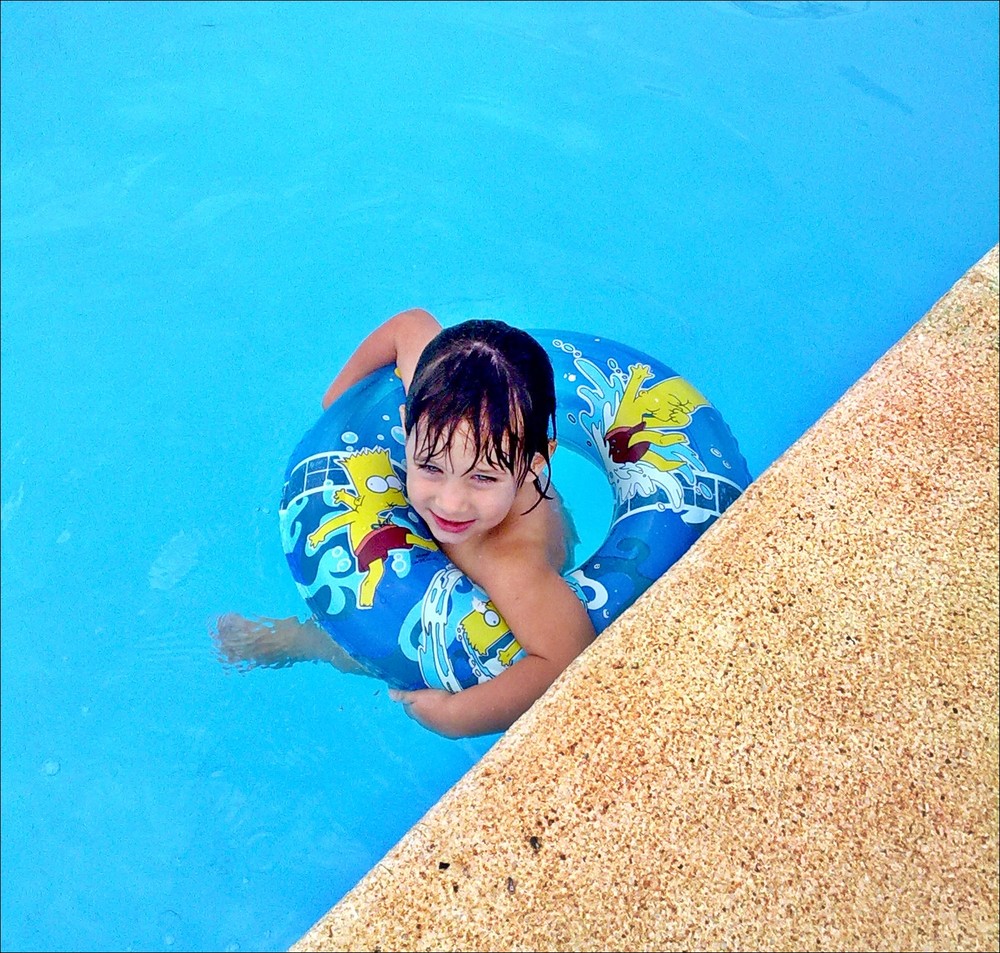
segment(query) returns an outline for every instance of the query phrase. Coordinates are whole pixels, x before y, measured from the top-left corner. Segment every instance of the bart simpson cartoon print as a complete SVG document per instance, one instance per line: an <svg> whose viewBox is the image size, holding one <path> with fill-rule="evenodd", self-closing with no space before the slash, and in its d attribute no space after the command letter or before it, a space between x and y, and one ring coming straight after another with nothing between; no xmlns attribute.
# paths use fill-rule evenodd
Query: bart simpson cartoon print
<svg viewBox="0 0 1000 953"><path fill-rule="evenodd" d="M692 413L699 407L707 405L708 401L689 383L678 377L661 381L643 390L642 385L652 376L649 365L635 364L629 367L629 374L618 410L604 437L611 460L617 464L645 462L664 472L683 466L685 459L670 459L650 450L652 446L664 447L687 442L687 436L676 431L690 424Z"/></svg>
<svg viewBox="0 0 1000 953"><path fill-rule="evenodd" d="M460 639L477 655L484 657L495 654L501 665L505 668L509 667L517 654L521 651L521 647L491 601L484 602L479 599L473 599L473 609L460 620L457 628ZM498 649L502 642L508 643Z"/></svg>
<svg viewBox="0 0 1000 953"><path fill-rule="evenodd" d="M392 522L390 516L393 509L407 507L401 482L395 473L387 450L377 448L362 450L338 461L349 477L352 490L341 488L334 493L334 501L345 507L346 511L329 517L313 532L307 536L307 551L315 552L335 533L347 527L349 547L357 562L358 570L364 577L358 591L358 608L372 608L375 591L385 572L385 562L391 550L410 549L417 546L431 550L437 549L436 544L413 533L409 528Z"/></svg>

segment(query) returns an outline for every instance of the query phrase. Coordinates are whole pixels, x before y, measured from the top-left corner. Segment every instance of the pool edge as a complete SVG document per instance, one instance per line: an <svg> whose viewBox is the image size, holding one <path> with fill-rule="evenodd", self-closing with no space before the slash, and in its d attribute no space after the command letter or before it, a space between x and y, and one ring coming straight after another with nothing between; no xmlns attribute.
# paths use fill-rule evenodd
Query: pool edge
<svg viewBox="0 0 1000 953"><path fill-rule="evenodd" d="M791 448L776 461L710 531L573 665L552 688L292 950L681 949L984 949L998 946L997 354L998 251L995 246Z"/></svg>

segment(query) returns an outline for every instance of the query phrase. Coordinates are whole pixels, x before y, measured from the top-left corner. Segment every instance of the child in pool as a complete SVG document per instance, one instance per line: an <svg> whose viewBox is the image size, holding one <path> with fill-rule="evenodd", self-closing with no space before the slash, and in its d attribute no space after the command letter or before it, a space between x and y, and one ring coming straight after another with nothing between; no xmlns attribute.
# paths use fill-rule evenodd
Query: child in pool
<svg viewBox="0 0 1000 953"><path fill-rule="evenodd" d="M552 367L544 350L530 335L498 321L469 321L445 330L427 311L412 309L398 313L368 335L329 386L322 402L325 409L351 386L379 367L396 363L407 397L401 412L406 438L407 497L451 562L489 595L527 655L490 680L457 693L434 689L389 692L419 724L450 738L505 731L596 636L585 607L561 576L572 531L557 496L550 494L549 460L554 449L555 395ZM357 668L317 624L290 619L261 625L230 615L219 620L218 639L223 656L232 663L285 664L304 658L322 658L347 671Z"/></svg>

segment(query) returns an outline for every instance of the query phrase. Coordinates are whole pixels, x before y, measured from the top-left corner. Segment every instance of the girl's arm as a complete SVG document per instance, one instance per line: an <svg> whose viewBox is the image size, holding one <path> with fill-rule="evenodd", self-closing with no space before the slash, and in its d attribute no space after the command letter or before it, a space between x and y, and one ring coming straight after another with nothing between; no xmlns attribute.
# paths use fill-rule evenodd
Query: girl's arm
<svg viewBox="0 0 1000 953"><path fill-rule="evenodd" d="M441 331L441 325L433 316L423 309L408 309L397 314L387 320L363 340L341 370L332 381L322 399L322 405L325 410L350 387L380 367L394 364L398 367L404 388L408 389L419 357L427 343Z"/></svg>
<svg viewBox="0 0 1000 953"><path fill-rule="evenodd" d="M558 676L595 638L595 631L583 604L562 577L546 563L527 565L509 566L502 579L493 581L489 588L490 597L528 655L490 680L457 693L427 689L410 692L392 691L390 696L403 703L409 715L429 729L450 738L489 734L505 730L543 694Z"/></svg>
<svg viewBox="0 0 1000 953"><path fill-rule="evenodd" d="M242 670L258 667L284 667L301 661L328 661L341 671L351 674L369 674L312 619L301 622L296 616L282 619L261 618L249 619L234 612L220 616L211 632L216 645L217 654L223 662Z"/></svg>

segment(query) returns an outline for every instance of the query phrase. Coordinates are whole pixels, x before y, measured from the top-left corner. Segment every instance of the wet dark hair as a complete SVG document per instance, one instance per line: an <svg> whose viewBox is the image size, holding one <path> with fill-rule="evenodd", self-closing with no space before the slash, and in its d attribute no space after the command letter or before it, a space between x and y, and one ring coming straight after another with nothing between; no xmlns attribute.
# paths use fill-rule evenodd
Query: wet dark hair
<svg viewBox="0 0 1000 953"><path fill-rule="evenodd" d="M407 437L419 422L423 430L421 451L432 457L449 447L457 426L465 422L471 429L476 460L508 470L521 485L536 454L541 454L546 464L547 479L544 490L536 476L535 485L541 502L551 485L549 440L556 438L555 393L553 367L543 347L529 334L497 320L471 320L443 330L427 344L418 361L406 398L406 429Z"/></svg>

